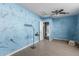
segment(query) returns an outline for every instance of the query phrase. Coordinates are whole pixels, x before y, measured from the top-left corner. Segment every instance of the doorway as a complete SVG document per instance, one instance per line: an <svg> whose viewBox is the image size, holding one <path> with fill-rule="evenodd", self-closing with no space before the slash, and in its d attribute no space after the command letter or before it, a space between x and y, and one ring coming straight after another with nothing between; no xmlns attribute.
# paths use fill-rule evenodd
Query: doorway
<svg viewBox="0 0 79 59"><path fill-rule="evenodd" d="M49 34L48 36L49 32L49 22L43 22L43 33L44 39L49 40Z"/></svg>
<svg viewBox="0 0 79 59"><path fill-rule="evenodd" d="M40 21L40 40L44 39L49 40L49 22L44 21Z"/></svg>

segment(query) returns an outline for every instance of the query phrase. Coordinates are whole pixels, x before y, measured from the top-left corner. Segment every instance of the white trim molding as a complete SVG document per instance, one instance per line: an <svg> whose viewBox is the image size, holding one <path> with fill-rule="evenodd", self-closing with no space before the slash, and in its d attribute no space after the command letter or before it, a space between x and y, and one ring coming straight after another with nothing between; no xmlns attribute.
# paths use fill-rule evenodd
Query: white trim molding
<svg viewBox="0 0 79 59"><path fill-rule="evenodd" d="M6 55L6 56L10 56L26 48L33 45L33 43L32 43L30 44L29 44L22 48L18 49L17 50ZM38 43L40 41L36 41L34 44Z"/></svg>

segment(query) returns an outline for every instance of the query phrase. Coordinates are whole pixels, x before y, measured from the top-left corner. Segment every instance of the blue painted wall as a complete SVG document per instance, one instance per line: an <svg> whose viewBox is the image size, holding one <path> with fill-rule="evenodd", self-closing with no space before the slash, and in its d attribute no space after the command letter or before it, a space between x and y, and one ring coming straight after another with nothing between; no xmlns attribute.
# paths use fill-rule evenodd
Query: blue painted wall
<svg viewBox="0 0 79 59"><path fill-rule="evenodd" d="M61 40L65 39L69 39L73 40L75 35L75 32L77 24L77 16L76 15L74 16L69 16L60 18L56 18L52 20L53 24L53 28L52 35L53 39L57 39Z"/></svg>
<svg viewBox="0 0 79 59"><path fill-rule="evenodd" d="M78 23L77 25L78 21L78 19L77 15L73 15L75 16L69 16L57 18L44 17L43 20L49 22L50 27L51 25L50 30L51 28L50 33L50 37L49 35L51 41L53 39L62 40L78 40L76 39L77 37L76 38L77 34L76 36L77 27ZM78 28L79 28L79 27L78 26Z"/></svg>
<svg viewBox="0 0 79 59"><path fill-rule="evenodd" d="M12 4L0 4L0 55L6 55L14 51L27 45L32 43L33 39L33 35L32 34L35 34L37 31L39 34L39 25L40 21L39 23L40 19L39 16L38 16L30 11L25 9L24 8L19 6L20 5ZM33 26L35 30L35 32L33 33L32 27L24 26L24 24L29 24ZM39 37L34 36L36 42L37 41L39 40Z"/></svg>
<svg viewBox="0 0 79 59"><path fill-rule="evenodd" d="M75 35L74 40L78 42L79 42L79 13L77 16L77 25L75 29Z"/></svg>
<svg viewBox="0 0 79 59"><path fill-rule="evenodd" d="M76 38L76 34L75 34L77 30L77 21L78 23L77 19L78 19L77 15L73 15L75 16L68 16L64 17L56 18L45 17L44 20L49 22L51 26L50 29L51 29L50 32L50 39L64 40L68 40L66 39L71 40L75 40Z"/></svg>

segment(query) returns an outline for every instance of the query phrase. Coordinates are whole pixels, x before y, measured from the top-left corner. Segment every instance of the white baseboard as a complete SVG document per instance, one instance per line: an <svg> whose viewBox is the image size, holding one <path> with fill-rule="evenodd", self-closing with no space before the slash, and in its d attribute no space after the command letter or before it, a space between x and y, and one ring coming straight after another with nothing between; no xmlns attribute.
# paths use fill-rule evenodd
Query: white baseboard
<svg viewBox="0 0 79 59"><path fill-rule="evenodd" d="M31 44L28 45L22 48L18 49L15 51L11 53L6 55L6 56L10 56L26 48L34 44L32 42ZM40 41L37 41L34 43L35 44L39 42Z"/></svg>
<svg viewBox="0 0 79 59"><path fill-rule="evenodd" d="M54 40L61 40L68 41L68 39L64 39L56 38L51 39Z"/></svg>

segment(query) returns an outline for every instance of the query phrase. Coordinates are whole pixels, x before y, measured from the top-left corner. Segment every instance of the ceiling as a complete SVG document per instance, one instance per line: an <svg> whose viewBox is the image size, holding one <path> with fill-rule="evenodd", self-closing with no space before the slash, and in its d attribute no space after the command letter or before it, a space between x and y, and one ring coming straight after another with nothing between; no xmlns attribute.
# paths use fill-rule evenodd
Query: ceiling
<svg viewBox="0 0 79 59"><path fill-rule="evenodd" d="M64 11L69 12L69 14L61 15L54 16L56 17L65 16L74 15L79 13L79 3L20 3L20 5L25 6L23 7L27 8L37 14L41 16L50 16L52 10L60 9L64 9Z"/></svg>

